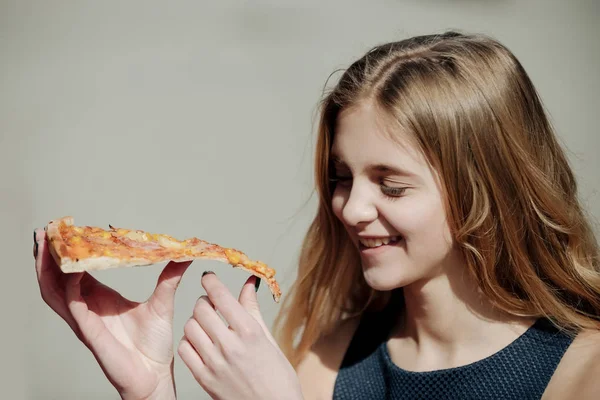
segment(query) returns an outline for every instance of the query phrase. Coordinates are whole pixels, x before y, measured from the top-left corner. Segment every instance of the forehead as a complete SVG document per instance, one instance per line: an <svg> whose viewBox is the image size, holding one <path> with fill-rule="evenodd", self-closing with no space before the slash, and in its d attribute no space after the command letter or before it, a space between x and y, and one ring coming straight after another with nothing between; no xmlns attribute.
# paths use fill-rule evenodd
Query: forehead
<svg viewBox="0 0 600 400"><path fill-rule="evenodd" d="M351 167L359 168L366 165L377 164L386 164L403 168L418 172L427 164L421 152L408 133L403 132L398 128L394 129L392 123L384 118L369 105L361 105L342 111L338 117L332 147L332 158L338 159Z"/></svg>

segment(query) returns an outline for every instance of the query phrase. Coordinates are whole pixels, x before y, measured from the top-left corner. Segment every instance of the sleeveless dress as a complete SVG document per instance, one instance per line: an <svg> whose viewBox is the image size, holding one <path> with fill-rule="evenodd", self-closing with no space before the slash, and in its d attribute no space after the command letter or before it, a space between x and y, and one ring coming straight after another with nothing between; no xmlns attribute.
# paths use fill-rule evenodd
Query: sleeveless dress
<svg viewBox="0 0 600 400"><path fill-rule="evenodd" d="M395 316L388 309L378 313L368 313L363 316L343 359L334 387L333 400L384 399L397 400L410 399L445 400L458 399L497 400L529 400L540 399L562 357L574 338L561 332L548 321L544 319L538 319L532 327L510 344L496 353L479 361L460 367L427 372L415 372L404 370L393 363L387 349L388 334L395 324Z"/></svg>

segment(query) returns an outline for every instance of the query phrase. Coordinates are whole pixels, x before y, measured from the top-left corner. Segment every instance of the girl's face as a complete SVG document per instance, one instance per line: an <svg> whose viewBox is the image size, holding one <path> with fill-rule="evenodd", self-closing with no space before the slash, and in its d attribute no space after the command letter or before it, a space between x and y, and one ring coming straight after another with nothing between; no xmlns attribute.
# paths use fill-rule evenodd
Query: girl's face
<svg viewBox="0 0 600 400"><path fill-rule="evenodd" d="M454 247L443 204L443 197L435 174L421 152L399 131L398 140L394 141L388 137L370 105L363 104L343 112L339 115L332 150L334 165L332 173L335 185L332 201L333 212L345 226L350 237L360 252L365 279L370 286L378 290L389 290L420 281L425 281L443 273L447 261L456 261L457 253Z"/></svg>

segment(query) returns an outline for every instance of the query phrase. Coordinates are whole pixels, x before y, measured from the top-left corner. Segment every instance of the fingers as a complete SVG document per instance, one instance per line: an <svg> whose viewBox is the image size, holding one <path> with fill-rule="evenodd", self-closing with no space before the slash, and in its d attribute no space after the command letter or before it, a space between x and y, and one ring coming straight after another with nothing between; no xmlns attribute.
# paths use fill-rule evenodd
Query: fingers
<svg viewBox="0 0 600 400"><path fill-rule="evenodd" d="M271 334L262 317L256 293L258 285L260 284L260 279L255 276L250 276L243 286L239 296L239 302L248 313L256 320L271 343L277 347L278 347L275 340Z"/></svg>
<svg viewBox="0 0 600 400"><path fill-rule="evenodd" d="M262 320L256 293L257 287L260 283L260 279L255 276L250 276L246 282L243 286L239 296L239 302L243 307L244 309L258 320Z"/></svg>
<svg viewBox="0 0 600 400"><path fill-rule="evenodd" d="M218 379L225 379L231 382L230 377L235 375L240 365L248 365L248 360L254 359L252 353L257 348L266 345L271 350L273 342L267 330L261 325L262 321L256 299L256 277L251 277L246 281L238 299L235 299L227 289L213 273L205 273L202 278L202 284L208 295L200 297L197 301L193 311L193 317L188 320L184 327L184 336L178 347L178 353L195 378L205 390L209 391L219 387Z"/></svg>
<svg viewBox="0 0 600 400"><path fill-rule="evenodd" d="M196 320L193 317L188 320L184 326L184 337L194 348L194 349L206 364L214 363L219 356L218 351L213 342L206 332L202 328Z"/></svg>
<svg viewBox="0 0 600 400"><path fill-rule="evenodd" d="M184 363L188 368L191 372L194 377L198 382L202 384L208 374L208 369L206 365L194 347L185 335L181 340L178 347L178 353Z"/></svg>
<svg viewBox="0 0 600 400"><path fill-rule="evenodd" d="M49 251L47 237L43 229L37 229L34 233L34 253L37 247L35 267L42 298L69 326L81 341L88 345L90 333L98 330L98 324L95 320L91 325L87 319L96 316L88 311L97 311L104 305L96 303L95 298L98 296L104 299L112 299L117 293L113 290L101 284L87 272L65 274L60 270ZM85 298L90 298L89 305Z"/></svg>
<svg viewBox="0 0 600 400"><path fill-rule="evenodd" d="M40 286L40 290L52 288L52 286L48 287L47 286L52 284L56 280L57 280L61 272L56 264L49 251L46 244L46 236L44 231L40 229L36 229L34 232L34 244L35 266L36 272Z"/></svg>
<svg viewBox="0 0 600 400"><path fill-rule="evenodd" d="M103 360L123 358L124 354L111 350L120 346L116 338L108 332L104 323L98 314L103 308L104 304L98 304L98 300L95 293L91 293L87 299L82 293L86 285L89 285L91 291L106 290L106 293L114 293L122 299L118 293L107 287L101 284L86 272L69 274L65 285L66 303L71 316L77 325L78 329L76 333L80 340L95 354ZM103 300L113 305L117 298L102 297ZM119 308L113 310L118 314Z"/></svg>
<svg viewBox="0 0 600 400"><path fill-rule="evenodd" d="M213 377L214 371L224 364L223 353L223 346L235 339L232 331L227 328L217 313L207 296L202 296L196 303L193 311L193 315L186 323L184 327L184 336L180 342L178 348L178 353L185 364L192 373L195 379L201 384L204 389L208 391L209 380Z"/></svg>
<svg viewBox="0 0 600 400"><path fill-rule="evenodd" d="M86 321L88 314L88 306L81 294L81 281L83 277L84 273L75 273L69 275L65 289L67 306L74 320L80 327L86 325Z"/></svg>
<svg viewBox="0 0 600 400"><path fill-rule="evenodd" d="M76 322L71 315L66 303L65 282L68 277L57 266L48 249L46 235L43 229L36 229L34 232L34 242L35 268L41 295L44 302L62 318L66 321L71 328L77 333L78 329Z"/></svg>
<svg viewBox="0 0 600 400"><path fill-rule="evenodd" d="M210 338L213 343L221 343L229 341L233 339L233 335L217 313L215 307L207 296L202 296L197 301L193 311L193 317L197 322L201 328Z"/></svg>
<svg viewBox="0 0 600 400"><path fill-rule="evenodd" d="M243 331L256 322L247 312L237 299L234 298L229 291L212 272L208 272L203 275L201 282L210 300L215 307L221 314L234 331Z"/></svg>
<svg viewBox="0 0 600 400"><path fill-rule="evenodd" d="M172 318L174 306L175 294L183 275L190 265L191 265L192 261L187 261L183 262L169 262L163 270L158 279L156 287L152 295L149 300L149 302L154 309L160 316L168 319Z"/></svg>

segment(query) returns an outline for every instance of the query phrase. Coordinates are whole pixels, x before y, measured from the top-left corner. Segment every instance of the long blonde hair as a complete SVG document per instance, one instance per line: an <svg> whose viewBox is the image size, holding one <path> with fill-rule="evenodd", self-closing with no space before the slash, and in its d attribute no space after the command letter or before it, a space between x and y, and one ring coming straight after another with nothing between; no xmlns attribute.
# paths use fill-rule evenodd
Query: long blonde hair
<svg viewBox="0 0 600 400"><path fill-rule="evenodd" d="M564 329L598 328L600 317L600 275L598 243L578 201L576 182L567 159L556 138L534 86L520 63L510 51L498 42L485 36L450 33L422 36L375 47L347 69L336 86L326 95L321 104L315 163L316 189L319 196L318 210L305 238L299 260L298 276L277 317L275 329L279 343L293 365L297 364L319 337L348 315L360 315L366 308L385 302L387 293L377 293L368 287L362 275L357 252L331 208L332 188L329 181L330 151L338 115L343 110L363 101L370 101L403 132L409 132L442 178L448 217L453 236L482 292L500 309L513 315L549 318Z"/></svg>

